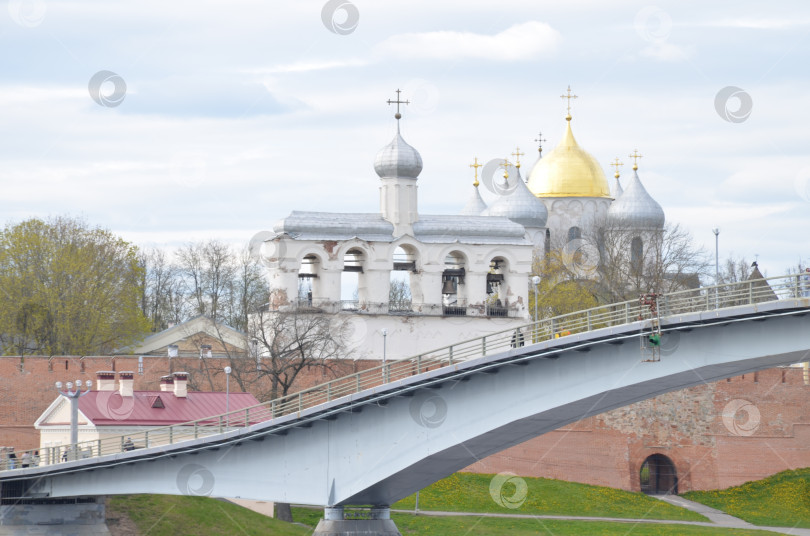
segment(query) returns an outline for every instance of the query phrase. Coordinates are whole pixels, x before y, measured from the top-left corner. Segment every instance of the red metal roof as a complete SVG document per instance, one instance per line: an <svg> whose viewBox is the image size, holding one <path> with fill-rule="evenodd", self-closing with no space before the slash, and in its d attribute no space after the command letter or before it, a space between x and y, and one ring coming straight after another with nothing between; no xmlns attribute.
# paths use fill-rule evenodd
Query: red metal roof
<svg viewBox="0 0 810 536"><path fill-rule="evenodd" d="M95 426L166 426L223 414L226 410L226 393L218 392L188 392L187 398L178 398L172 392L152 391L135 391L133 397L123 397L117 391L93 391L79 399L79 409ZM229 394L229 410L234 411L259 404L258 400L250 393L235 392ZM159 396L164 407L152 407Z"/></svg>

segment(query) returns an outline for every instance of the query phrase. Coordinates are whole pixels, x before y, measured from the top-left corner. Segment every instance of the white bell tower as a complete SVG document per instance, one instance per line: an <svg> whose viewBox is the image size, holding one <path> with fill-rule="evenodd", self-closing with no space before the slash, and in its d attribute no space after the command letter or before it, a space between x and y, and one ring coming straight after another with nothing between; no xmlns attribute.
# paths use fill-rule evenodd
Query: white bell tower
<svg viewBox="0 0 810 536"><path fill-rule="evenodd" d="M401 118L400 105L410 103L400 99L400 92L398 88L396 100L387 100L388 104L396 104L397 133L393 140L377 153L374 166L376 172L381 179L380 196L380 209L382 217L394 226L393 235L397 237L407 234L413 236L413 223L418 221L417 188L417 178L422 169L422 159L417 150L405 142L401 135L399 122Z"/></svg>

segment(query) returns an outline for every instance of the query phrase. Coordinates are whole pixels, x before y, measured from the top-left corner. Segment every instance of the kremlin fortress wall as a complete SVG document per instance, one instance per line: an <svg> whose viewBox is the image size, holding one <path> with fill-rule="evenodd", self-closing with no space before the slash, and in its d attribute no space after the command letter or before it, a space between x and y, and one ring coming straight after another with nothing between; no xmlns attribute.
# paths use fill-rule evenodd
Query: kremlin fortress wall
<svg viewBox="0 0 810 536"><path fill-rule="evenodd" d="M722 488L765 477L780 471L810 466L810 379L806 368L793 367L770 369L670 393L586 419L505 450L471 465L466 471L488 473L508 471L523 476L547 477L639 491L642 464L652 456L671 461L679 492ZM107 357L0 357L0 446L13 446L17 449L38 448L39 436L32 424L56 397L55 381L95 380L97 370L135 371L135 390L159 390L159 379L171 370L191 372L190 390L225 390L225 375L219 372L229 363L224 358L175 357L144 356L140 371L138 356ZM316 385L336 376L341 376L378 365L375 361L341 361L331 372L315 368L303 371L294 390ZM257 384L251 390L261 401L269 386ZM241 390L231 377L231 391Z"/></svg>

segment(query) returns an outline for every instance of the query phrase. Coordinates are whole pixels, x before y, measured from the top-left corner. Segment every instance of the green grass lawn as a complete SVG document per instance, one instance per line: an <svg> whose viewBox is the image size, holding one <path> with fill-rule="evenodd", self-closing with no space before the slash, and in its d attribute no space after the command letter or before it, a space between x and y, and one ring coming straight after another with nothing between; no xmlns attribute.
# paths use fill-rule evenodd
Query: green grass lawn
<svg viewBox="0 0 810 536"><path fill-rule="evenodd" d="M758 525L810 528L810 467L793 471L785 471L765 479L722 490L688 492L683 494L684 498L702 503Z"/></svg>
<svg viewBox="0 0 810 536"><path fill-rule="evenodd" d="M466 473L457 473L420 491L419 510L532 514L545 515L564 515L598 517L639 518L696 521L708 521L704 516L669 504L640 493L628 492L617 489L542 478L522 478L527 485L525 502L518 508L512 509L497 504L490 494L490 485L494 475L486 475ZM395 509L414 510L415 496L411 496L391 506ZM513 497L517 491L514 484L506 483L501 491L504 497Z"/></svg>
<svg viewBox="0 0 810 536"><path fill-rule="evenodd" d="M490 494L491 475L459 473L435 483L420 492L420 510L532 514L704 521L702 516L667 504L642 494L601 487L540 478L525 478L525 502L515 509L499 506ZM140 534L152 536L213 536L238 534L251 535L293 536L310 534L322 516L322 509L293 508L294 520L307 526L292 525L268 518L227 502L201 497L134 495L112 497L108 506L110 514L125 513L135 524ZM476 516L440 517L393 513L392 517L403 535L482 536L524 536L540 534L573 535L669 535L770 534L766 532L680 525L490 518ZM810 469L783 472L767 479L720 491L690 492L683 497L703 503L758 525L810 527ZM395 504L394 509L413 510L415 499L411 496ZM512 497L518 489L508 482L501 490L502 497Z"/></svg>
<svg viewBox="0 0 810 536"><path fill-rule="evenodd" d="M198 497L159 495L112 496L107 510L113 513L125 513L135 524L140 535L157 536L231 536L239 534L245 536L298 536L311 534L312 529L279 521L227 502L205 497Z"/></svg>
<svg viewBox="0 0 810 536"><path fill-rule="evenodd" d="M714 536L726 535L743 536L766 536L774 533L755 530L739 530L682 525L652 524L639 524L612 522L599 522L487 518L474 516L466 517L436 517L393 513L392 518L403 536L417 535L456 536L535 536L539 535L560 536L626 536L630 534L634 536ZM293 508L293 520L314 527L322 516L322 510L303 508Z"/></svg>

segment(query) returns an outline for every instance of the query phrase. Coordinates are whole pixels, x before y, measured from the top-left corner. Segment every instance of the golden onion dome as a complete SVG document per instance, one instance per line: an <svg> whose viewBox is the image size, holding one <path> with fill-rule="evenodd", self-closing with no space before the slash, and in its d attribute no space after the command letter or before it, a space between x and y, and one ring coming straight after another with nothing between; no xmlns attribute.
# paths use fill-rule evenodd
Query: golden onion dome
<svg viewBox="0 0 810 536"><path fill-rule="evenodd" d="M572 132L570 114L567 119L566 131L561 141L555 148L536 163L532 169L529 177L528 186L531 192L538 197L597 197L612 198L605 174L597 160L577 143Z"/></svg>

